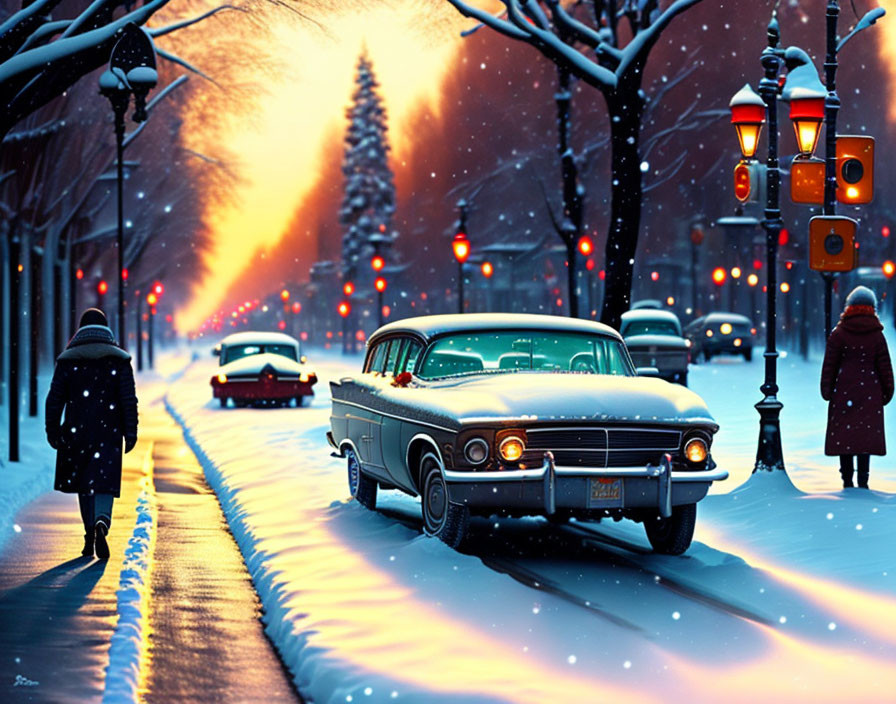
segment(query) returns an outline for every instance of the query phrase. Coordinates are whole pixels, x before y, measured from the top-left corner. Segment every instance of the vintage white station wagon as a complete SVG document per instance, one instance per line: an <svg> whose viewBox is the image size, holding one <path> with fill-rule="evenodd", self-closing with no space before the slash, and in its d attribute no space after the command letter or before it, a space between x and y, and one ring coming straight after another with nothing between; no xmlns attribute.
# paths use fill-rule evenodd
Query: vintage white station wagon
<svg viewBox="0 0 896 704"><path fill-rule="evenodd" d="M455 547L462 543L470 515L544 515L554 520L624 518L642 522L655 551L678 555L690 546L697 506L713 482L727 478L727 472L716 467L709 452L717 426L700 397L686 388L657 378L639 377L619 333L603 324L564 317L510 314L469 314L421 317L389 323L370 336L362 373L331 382L332 406L330 441L338 456L346 458L351 495L368 508L375 508L378 488L398 489L421 498L425 530Z"/></svg>

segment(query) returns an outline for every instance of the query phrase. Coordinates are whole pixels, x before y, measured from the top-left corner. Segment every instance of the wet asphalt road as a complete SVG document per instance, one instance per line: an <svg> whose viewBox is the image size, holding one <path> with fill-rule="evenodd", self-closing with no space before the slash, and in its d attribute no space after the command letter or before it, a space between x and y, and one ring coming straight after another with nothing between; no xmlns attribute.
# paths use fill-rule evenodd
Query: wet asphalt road
<svg viewBox="0 0 896 704"><path fill-rule="evenodd" d="M230 533L216 497L205 481L202 470L178 428L161 406L154 405L143 418L143 436L154 440L154 477L158 506L158 528L151 575L149 647L141 698L147 702L296 702L300 700L271 643L264 634L260 618L260 605L235 541Z"/></svg>

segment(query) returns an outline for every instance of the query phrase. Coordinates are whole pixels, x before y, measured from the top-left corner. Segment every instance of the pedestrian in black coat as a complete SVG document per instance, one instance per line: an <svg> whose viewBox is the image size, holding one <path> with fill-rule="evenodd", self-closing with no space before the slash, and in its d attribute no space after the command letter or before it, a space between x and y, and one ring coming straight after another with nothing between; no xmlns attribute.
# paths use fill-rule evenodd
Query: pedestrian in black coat
<svg viewBox="0 0 896 704"><path fill-rule="evenodd" d="M876 297L868 287L858 286L847 296L845 308L837 325L828 339L821 375L821 396L829 402L825 455L840 456L840 468L844 488L853 487L853 475L857 468L858 487L867 489L870 467L870 455L885 455L884 408L892 399L894 392L894 378L886 341L882 332L883 327L876 314Z"/></svg>
<svg viewBox="0 0 896 704"><path fill-rule="evenodd" d="M45 419L48 442L57 452L54 489L66 493L77 493L85 532L84 556L93 555L95 546L97 558L109 558L108 545L105 538L110 528L113 499L120 496L123 440L125 453L131 451L137 442L138 413L134 377L129 354L118 346L103 311L89 308L81 317L79 328L57 361L46 405Z"/></svg>

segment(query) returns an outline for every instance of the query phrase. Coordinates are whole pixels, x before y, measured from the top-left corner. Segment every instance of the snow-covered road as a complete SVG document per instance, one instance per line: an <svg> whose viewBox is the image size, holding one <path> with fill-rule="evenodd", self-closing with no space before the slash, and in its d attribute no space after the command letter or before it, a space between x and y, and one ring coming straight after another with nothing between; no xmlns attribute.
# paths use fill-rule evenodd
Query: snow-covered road
<svg viewBox="0 0 896 704"><path fill-rule="evenodd" d="M732 480L701 504L697 541L682 559L650 554L640 526L629 524L552 526L541 520L475 520L471 553L460 554L421 534L418 502L399 493L381 492L376 514L349 502L343 462L331 458L324 437L329 415L328 380L358 367L358 361L316 356L321 382L310 409L223 410L211 404L208 383L215 365L211 359L197 361L168 392L169 407L180 417L221 501L264 606L266 626L304 697L315 702L378 701L732 701L891 701L896 680L896 589L893 585L891 537L896 526L896 504L889 492L838 492L835 464L822 456L824 407L817 395L817 363L782 361L783 436L788 468L804 495L783 476L763 475L732 492L751 475L758 425L755 409L762 363L719 362L691 369L692 386L705 397L722 426L713 453L732 474ZM872 464L872 487L896 488L885 461Z"/></svg>

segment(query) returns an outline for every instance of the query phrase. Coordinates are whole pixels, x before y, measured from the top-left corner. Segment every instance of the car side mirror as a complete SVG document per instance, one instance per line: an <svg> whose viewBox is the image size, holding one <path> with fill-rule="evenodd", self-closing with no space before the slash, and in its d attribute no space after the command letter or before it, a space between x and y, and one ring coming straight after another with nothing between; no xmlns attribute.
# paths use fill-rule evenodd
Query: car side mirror
<svg viewBox="0 0 896 704"><path fill-rule="evenodd" d="M302 355L301 354L299 362L303 364L307 362L307 357L304 355Z"/></svg>
<svg viewBox="0 0 896 704"><path fill-rule="evenodd" d="M644 377L659 377L659 369L656 367L636 367L636 375Z"/></svg>
<svg viewBox="0 0 896 704"><path fill-rule="evenodd" d="M220 357L221 355L221 349L220 345L216 345L213 349L212 352L212 356L216 357Z"/></svg>

